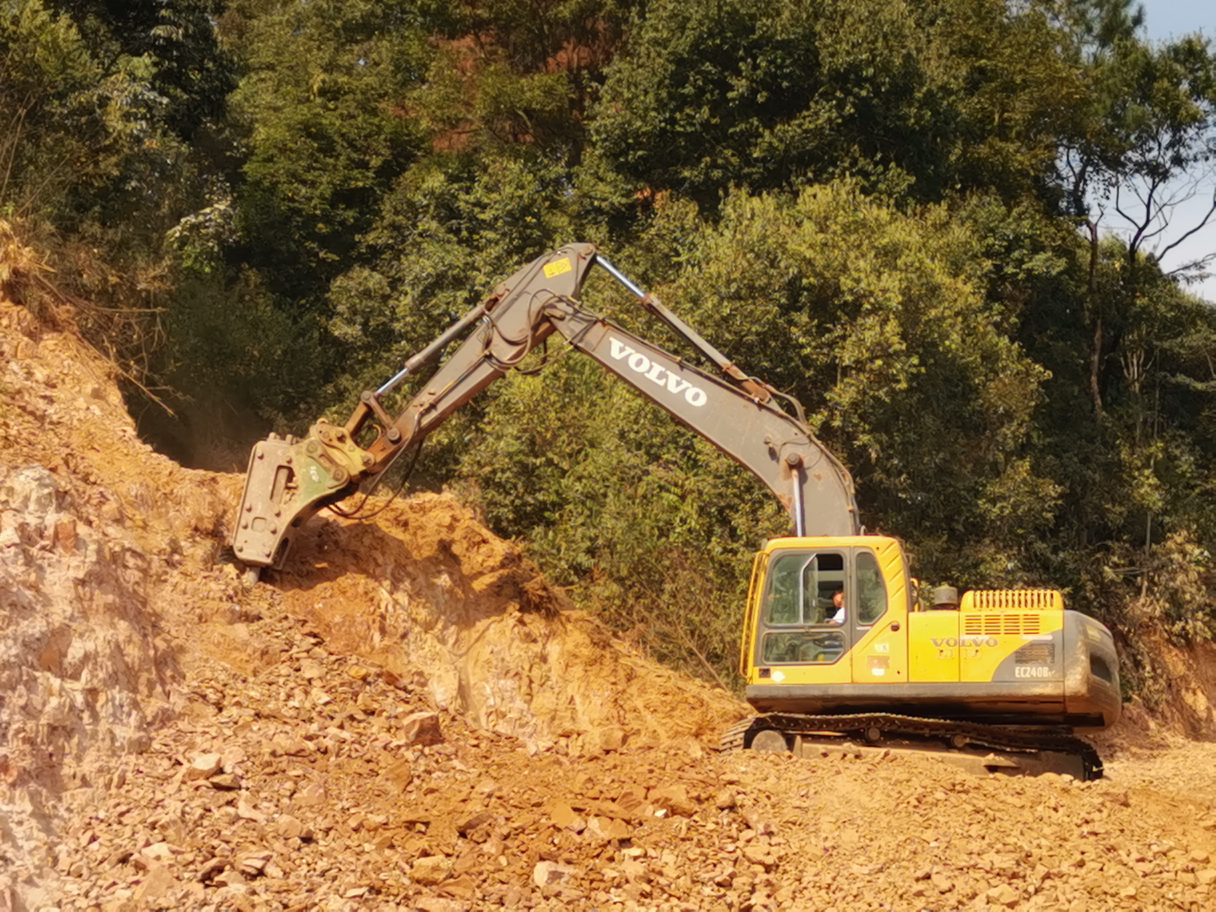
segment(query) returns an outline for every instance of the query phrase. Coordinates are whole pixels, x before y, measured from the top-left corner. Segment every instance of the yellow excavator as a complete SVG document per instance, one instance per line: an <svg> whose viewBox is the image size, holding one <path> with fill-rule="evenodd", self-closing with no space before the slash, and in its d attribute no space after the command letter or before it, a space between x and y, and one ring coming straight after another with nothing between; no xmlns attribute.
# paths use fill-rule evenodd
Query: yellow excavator
<svg viewBox="0 0 1216 912"><path fill-rule="evenodd" d="M770 489L792 516L793 536L768 540L754 560L738 664L748 702L759 712L726 734L723 746L804 752L810 743L843 743L927 746L979 758L985 768L1026 772L1065 771L1081 779L1101 776L1101 763L1093 747L1073 735L1075 729L1103 729L1118 720L1121 704L1117 657L1110 632L1094 619L1065 608L1059 591L1043 589L968 591L939 587L923 602L898 539L862 533L849 471L813 436L798 402L739 369L653 296L647 294L589 244L572 244L544 255L517 271L375 391L366 391L344 425L319 420L302 439L272 436L254 446L232 537L233 552L254 580L263 567L281 567L302 524L319 510L374 487L398 457L419 447L426 435L475 395L513 369L555 333L747 468ZM714 372L685 361L583 307L579 296L587 275L597 266L621 283L646 309L695 350ZM461 336L465 339L396 415L388 414L382 400L408 375L416 374Z"/></svg>

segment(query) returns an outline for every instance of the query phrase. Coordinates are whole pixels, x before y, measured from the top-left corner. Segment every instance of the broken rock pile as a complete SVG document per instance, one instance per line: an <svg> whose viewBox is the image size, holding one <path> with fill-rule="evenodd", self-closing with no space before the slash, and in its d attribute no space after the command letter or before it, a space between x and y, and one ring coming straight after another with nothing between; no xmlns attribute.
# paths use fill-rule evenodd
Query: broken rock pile
<svg viewBox="0 0 1216 912"><path fill-rule="evenodd" d="M69 837L55 855L60 907L66 910L186 909L299 910L647 909L690 910L863 909L1207 909L1216 879L1216 816L1209 798L1189 802L1148 789L1134 763L1110 780L1087 784L1052 775L1031 779L975 778L935 760L840 747L809 759L754 753L717 754L693 739L577 754L471 726L463 715L437 708L427 685L332 650L313 628L282 609L279 594L262 592L241 623L265 666L248 674L214 658L201 660L191 675L185 712L158 732L149 750L124 759L115 790L75 790L69 794Z"/></svg>

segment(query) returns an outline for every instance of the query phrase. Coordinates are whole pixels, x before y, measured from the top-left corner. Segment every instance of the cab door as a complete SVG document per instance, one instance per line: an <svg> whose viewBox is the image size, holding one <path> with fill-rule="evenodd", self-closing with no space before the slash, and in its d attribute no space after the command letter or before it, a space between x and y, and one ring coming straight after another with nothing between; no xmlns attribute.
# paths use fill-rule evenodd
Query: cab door
<svg viewBox="0 0 1216 912"><path fill-rule="evenodd" d="M758 613L758 632L753 651L757 682L796 685L849 684L851 677L850 649L853 641L853 631L847 616L841 618L832 601L834 592L843 588L847 594L849 553L846 547L829 544L823 547L782 549L774 552L770 559L764 584L764 594Z"/></svg>
<svg viewBox="0 0 1216 912"><path fill-rule="evenodd" d="M890 685L908 683L908 634L907 629L909 598L908 578L902 551L894 540L877 539L874 547L857 547L850 549L850 585L846 591L846 602L853 645L851 656L852 683Z"/></svg>

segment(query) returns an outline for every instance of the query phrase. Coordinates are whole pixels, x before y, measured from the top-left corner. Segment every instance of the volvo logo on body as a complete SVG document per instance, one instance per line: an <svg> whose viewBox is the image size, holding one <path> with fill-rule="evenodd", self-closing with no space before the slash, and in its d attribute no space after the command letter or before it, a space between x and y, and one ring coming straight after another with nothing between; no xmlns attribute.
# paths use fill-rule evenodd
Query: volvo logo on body
<svg viewBox="0 0 1216 912"><path fill-rule="evenodd" d="M708 399L706 392L698 387L694 386L680 376L673 374L661 365L653 362L649 357L615 338L610 336L610 355L614 360L622 361L633 371L640 374L675 395L682 395L686 402L695 407L705 406Z"/></svg>
<svg viewBox="0 0 1216 912"><path fill-rule="evenodd" d="M937 637L931 638L932 643L938 647L978 647L983 646L994 647L999 644L996 637L988 636L990 637L949 637L941 638Z"/></svg>

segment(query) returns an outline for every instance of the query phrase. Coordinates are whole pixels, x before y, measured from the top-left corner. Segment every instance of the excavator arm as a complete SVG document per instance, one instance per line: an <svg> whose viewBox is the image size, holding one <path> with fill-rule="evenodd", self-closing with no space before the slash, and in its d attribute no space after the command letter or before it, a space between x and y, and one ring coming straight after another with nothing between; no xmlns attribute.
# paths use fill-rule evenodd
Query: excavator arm
<svg viewBox="0 0 1216 912"><path fill-rule="evenodd" d="M693 429L764 482L793 517L796 535L852 535L860 531L850 474L811 433L796 402L797 418L776 405L780 394L762 382L749 377L654 298L644 293L588 244L573 244L534 260L494 289L493 293L409 361L400 372L375 391L366 391L344 426L319 420L304 439L271 437L254 447L232 540L236 557L250 567L282 566L295 530L316 512L376 483L397 457L420 444L427 434L481 391L507 373L555 333ZM578 297L588 273L598 264L640 299L643 306L689 343L722 374L717 377L583 308ZM468 337L395 417L386 412L381 399L404 378L421 370L458 337Z"/></svg>

